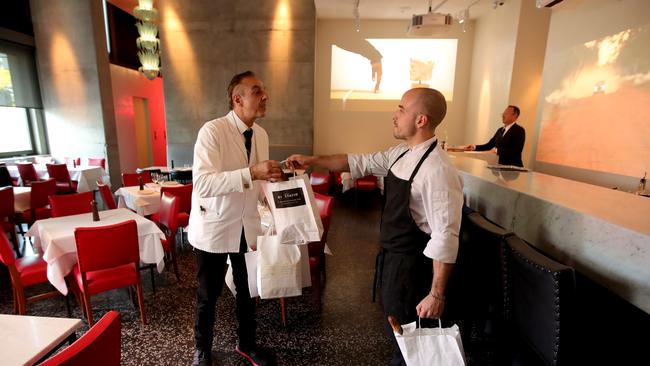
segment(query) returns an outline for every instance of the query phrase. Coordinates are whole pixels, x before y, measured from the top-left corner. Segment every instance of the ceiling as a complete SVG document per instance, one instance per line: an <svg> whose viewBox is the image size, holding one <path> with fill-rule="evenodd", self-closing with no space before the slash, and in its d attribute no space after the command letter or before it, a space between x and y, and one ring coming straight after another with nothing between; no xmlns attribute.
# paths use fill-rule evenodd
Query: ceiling
<svg viewBox="0 0 650 366"><path fill-rule="evenodd" d="M359 14L361 19L410 19L413 14L425 14L428 10L429 0L359 0ZM317 18L332 18L336 19L345 18L354 18L353 12L356 0L314 0L317 16ZM476 18L488 11L491 11L494 0L447 0L437 11L437 12L450 14L455 17L462 10L471 4L470 14L470 18ZM132 9L138 4L138 0L107 0L124 10L132 14ZM444 0L432 0L433 9ZM502 2L507 0L499 0Z"/></svg>
<svg viewBox="0 0 650 366"><path fill-rule="evenodd" d="M429 5L429 0L359 0L359 15L361 19L409 19L415 14L422 14L427 13ZM353 12L357 0L314 0L317 14L317 18L354 18ZM454 17L462 10L471 5L470 14L470 18L475 19L487 11L492 10L494 0L447 0L435 11L441 13L450 14ZM444 0L432 0L432 7L435 9ZM501 0L498 2L503 2L507 0Z"/></svg>

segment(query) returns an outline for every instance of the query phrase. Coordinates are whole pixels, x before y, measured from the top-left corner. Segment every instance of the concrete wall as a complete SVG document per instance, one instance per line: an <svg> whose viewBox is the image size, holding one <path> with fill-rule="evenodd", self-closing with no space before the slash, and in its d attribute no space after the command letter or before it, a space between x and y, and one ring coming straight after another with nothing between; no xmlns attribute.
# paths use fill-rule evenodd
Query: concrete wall
<svg viewBox="0 0 650 366"><path fill-rule="evenodd" d="M317 25L315 88L314 140L314 152L318 154L330 154L346 152L355 153L382 150L398 143L392 136L392 114L397 108L398 100L360 102L354 110L341 108L341 101L330 100L331 52L332 45L347 37L378 38L407 38L406 31L408 20L362 20L359 34L354 33L354 22L350 20L319 19ZM448 104L447 116L436 132L441 136L446 131L452 144L460 143L463 136L471 56L473 46L474 28L471 22L464 34L457 24L442 28L430 38L458 38L458 44L453 99Z"/></svg>
<svg viewBox="0 0 650 366"><path fill-rule="evenodd" d="M136 131L134 115L134 97L145 98L148 102L148 107L150 127L150 135L153 160L153 165L162 166L167 165L166 150L166 137L163 90L163 82L160 77L153 80L148 80L138 71L115 65L110 65L115 114L115 118L117 129L120 163L123 172L134 172L138 166Z"/></svg>
<svg viewBox="0 0 650 366"><path fill-rule="evenodd" d="M162 59L168 146L167 160L175 159L175 164L191 163L196 134L205 121L222 116L228 112L226 88L233 75L246 70L254 71L265 83L269 96L267 116L259 122L269 133L272 158L283 158L291 152L311 152L313 137L314 53L315 9L313 1L293 0L271 0L260 2L215 0L196 0L189 7L186 0L162 0L157 3L161 14L161 29Z"/></svg>
<svg viewBox="0 0 650 366"><path fill-rule="evenodd" d="M58 158L69 156L94 157L106 157L108 170L113 183L119 182L120 166L114 115L108 57L106 47L102 3L98 1L76 0L32 0L30 3L34 28L37 65L48 132L49 144L52 155Z"/></svg>

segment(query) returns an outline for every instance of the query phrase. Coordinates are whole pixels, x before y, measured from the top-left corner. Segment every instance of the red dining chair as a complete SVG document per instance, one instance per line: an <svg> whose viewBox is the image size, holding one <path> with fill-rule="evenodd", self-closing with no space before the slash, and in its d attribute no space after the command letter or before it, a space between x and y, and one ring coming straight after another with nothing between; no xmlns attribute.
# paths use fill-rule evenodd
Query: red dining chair
<svg viewBox="0 0 650 366"><path fill-rule="evenodd" d="M93 326L93 321L91 301L91 296L110 290L135 285L142 324L147 324L140 280L139 265L140 260L137 227L135 219L120 223L99 227L75 228L75 235L78 263L73 269L73 276L79 291L81 292L84 312L88 320L89 326Z"/></svg>
<svg viewBox="0 0 650 366"><path fill-rule="evenodd" d="M77 157L77 158L64 157L64 161L67 166L71 166L75 167L81 165L81 158Z"/></svg>
<svg viewBox="0 0 650 366"><path fill-rule="evenodd" d="M109 187L105 184L98 181L97 186L102 197L104 204L105 208L110 210L112 209L116 209L117 205L114 197Z"/></svg>
<svg viewBox="0 0 650 366"><path fill-rule="evenodd" d="M39 181L38 176L33 163L17 163L16 166L17 166L21 181L23 186L31 186L31 183Z"/></svg>
<svg viewBox="0 0 650 366"><path fill-rule="evenodd" d="M168 192L166 192L161 195L161 200L158 212L158 225L165 234L165 239L161 240L165 253L168 254L172 263L177 280L180 281L180 277L178 269L176 250L176 236L179 225L179 210L181 201L181 197L173 195Z"/></svg>
<svg viewBox="0 0 650 366"><path fill-rule="evenodd" d="M60 365L73 366L83 366L96 364L116 366L120 365L121 355L121 319L120 314L116 311L112 310L107 313L93 326L77 340L69 346L65 348L39 365L44 366L56 366Z"/></svg>
<svg viewBox="0 0 650 366"><path fill-rule="evenodd" d="M13 187L9 186L0 188L0 226L3 232L10 233L15 252L20 258L21 254L16 229L14 202L14 196Z"/></svg>
<svg viewBox="0 0 650 366"><path fill-rule="evenodd" d="M25 297L25 288L39 284L48 283L47 274L47 263L39 256L28 256L18 259L15 258L9 242L4 232L0 233L0 260L7 268L9 272L13 291L14 313L21 315L26 315L26 305L29 303L61 295L58 291L51 291L39 294L29 297Z"/></svg>
<svg viewBox="0 0 650 366"><path fill-rule="evenodd" d="M87 165L90 166L98 166L103 168L104 170L105 168L105 158L88 158L87 161Z"/></svg>
<svg viewBox="0 0 650 366"><path fill-rule="evenodd" d="M312 172L310 176L310 181L313 191L324 195L328 194L330 186L330 174L328 173Z"/></svg>
<svg viewBox="0 0 650 366"><path fill-rule="evenodd" d="M139 182L138 178L142 178L143 183L152 183L151 175L149 171L144 171L140 173L122 173L122 184L124 187L133 186L138 186Z"/></svg>
<svg viewBox="0 0 650 366"><path fill-rule="evenodd" d="M78 181L72 181L66 164L46 164L46 166L49 177L55 179L57 188L57 194L67 194L74 193L77 191Z"/></svg>
<svg viewBox="0 0 650 366"><path fill-rule="evenodd" d="M360 191L364 191L373 192L377 189L377 177L373 175L369 175L355 180L355 207L358 202L358 195Z"/></svg>
<svg viewBox="0 0 650 366"><path fill-rule="evenodd" d="M84 192L70 195L53 195L49 197L52 217L68 216L92 212L92 202L94 198L93 192Z"/></svg>
<svg viewBox="0 0 650 366"><path fill-rule="evenodd" d="M175 186L161 186L161 195L167 192L179 198L178 223L178 227L181 231L181 243L184 243L183 234L183 229L189 225L189 217L191 209L192 195L193 186L190 182L190 184ZM151 220L157 223L158 219L156 214L153 214Z"/></svg>
<svg viewBox="0 0 650 366"><path fill-rule="evenodd" d="M314 294L314 302L318 310L321 311L321 297L322 289L326 279L325 264L325 245L330 225L330 218L333 206L333 197L314 192L314 194L323 226L324 231L321 240L317 242L308 243L309 262L312 287ZM280 303L282 323L286 326L286 310L284 298L280 298Z"/></svg>
<svg viewBox="0 0 650 366"><path fill-rule="evenodd" d="M30 226L37 220L49 218L51 217L51 210L49 206L49 201L48 197L56 194L56 183L54 179L48 179L48 180L37 182L33 182L31 186L30 199L30 209L26 210L22 212L16 213L16 222L20 225L24 223Z"/></svg>

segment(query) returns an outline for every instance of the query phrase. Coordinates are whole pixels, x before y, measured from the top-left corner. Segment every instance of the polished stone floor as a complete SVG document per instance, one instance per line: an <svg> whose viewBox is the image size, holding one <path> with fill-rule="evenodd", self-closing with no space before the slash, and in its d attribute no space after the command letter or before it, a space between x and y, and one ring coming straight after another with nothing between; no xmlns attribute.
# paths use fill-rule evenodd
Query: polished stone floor
<svg viewBox="0 0 650 366"><path fill-rule="evenodd" d="M327 281L322 300L322 312L317 312L310 292L307 288L303 296L287 299L287 326L282 325L278 300L261 300L257 310L259 343L275 352L279 365L386 365L390 359L391 347L381 325L382 314L380 304L371 302L371 291L378 234L379 212L378 198L369 203L367 196L358 205L349 197L339 197L335 204L328 243L335 255L327 257ZM148 271L142 271L148 326L141 325L137 309L132 306L126 290L116 290L93 298L95 320L112 308L122 313L122 365L187 365L191 363L193 348L193 323L195 300L195 265L193 251L187 245L180 253L181 282L177 283L172 273L167 271L156 275L156 294L152 292ZM234 313L234 298L226 287L217 305L217 317L213 350L218 365L245 365L244 359L232 352L236 343ZM55 316L66 317L66 309L62 298L55 298L28 305L28 315ZM0 313L11 313L11 290L6 270L2 267L0 271ZM466 345L468 364L490 364L490 352L480 351ZM73 317L81 318L79 307L72 301ZM78 335L86 331L85 327L79 331Z"/></svg>

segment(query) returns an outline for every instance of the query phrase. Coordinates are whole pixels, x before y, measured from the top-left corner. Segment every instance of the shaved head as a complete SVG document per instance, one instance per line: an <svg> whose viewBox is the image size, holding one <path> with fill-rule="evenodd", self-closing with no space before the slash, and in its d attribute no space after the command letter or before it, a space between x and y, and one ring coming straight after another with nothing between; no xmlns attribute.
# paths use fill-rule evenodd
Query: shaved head
<svg viewBox="0 0 650 366"><path fill-rule="evenodd" d="M428 116L429 122L429 129L434 130L443 120L446 114L447 107L444 95L435 89L427 88L413 88L405 93L412 97L414 102L413 105L415 110L419 113Z"/></svg>

